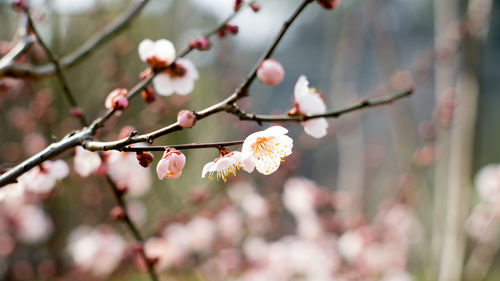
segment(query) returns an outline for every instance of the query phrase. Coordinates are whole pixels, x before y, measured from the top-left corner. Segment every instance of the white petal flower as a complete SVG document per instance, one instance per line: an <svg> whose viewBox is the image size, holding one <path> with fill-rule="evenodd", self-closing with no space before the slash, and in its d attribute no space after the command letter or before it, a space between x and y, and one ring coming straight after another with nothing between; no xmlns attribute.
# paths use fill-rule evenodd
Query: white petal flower
<svg viewBox="0 0 500 281"><path fill-rule="evenodd" d="M176 67L181 69L181 72L174 70L169 69L159 74L153 79L153 83L156 90L159 95L165 96L169 96L175 93L181 95L186 95L190 94L193 90L195 81L199 78L199 74L197 70L195 65L189 60L180 58L176 62Z"/></svg>
<svg viewBox="0 0 500 281"><path fill-rule="evenodd" d="M101 164L101 159L98 154L98 153L90 151L79 146L75 148L74 166L75 172L82 177L86 177L97 170Z"/></svg>
<svg viewBox="0 0 500 281"><path fill-rule="evenodd" d="M176 54L175 48L173 44L169 41L165 39L161 39L155 42L149 39L144 39L139 45L138 49L139 55L141 60L148 63L153 69L159 69L169 65L175 60Z"/></svg>
<svg viewBox="0 0 500 281"><path fill-rule="evenodd" d="M149 169L143 168L138 162L135 153L130 153L114 151L110 151L106 162L108 174L116 183L127 187L127 194L133 197L137 197L141 196L147 192L151 185L151 177Z"/></svg>
<svg viewBox="0 0 500 281"><path fill-rule="evenodd" d="M40 207L33 205L23 205L15 214L15 218L17 234L18 238L22 241L26 243L35 243L43 241L47 239L53 230L53 225L51 220L49 216Z"/></svg>
<svg viewBox="0 0 500 281"><path fill-rule="evenodd" d="M322 114L326 112L326 106L323 100L319 94L313 89L309 88L309 83L306 77L301 75L295 85L294 91L295 109L294 107L295 114L312 115ZM324 137L327 133L328 123L325 118L316 118L318 119L313 119L303 122L304 129L307 134L315 138L319 138Z"/></svg>
<svg viewBox="0 0 500 281"><path fill-rule="evenodd" d="M69 166L63 160L59 160L53 161L47 160L39 166L33 168L29 171L18 178L19 183L20 183L29 191L36 193L45 193L51 191L55 185L57 181L63 179L69 175Z"/></svg>
<svg viewBox="0 0 500 281"><path fill-rule="evenodd" d="M233 151L220 157L216 159L212 162L207 163L203 168L202 173L202 178L207 177L212 180L215 173L217 180L222 179L225 183L227 180L227 176L230 174L236 175L236 171L240 170L242 166L241 152L237 151Z"/></svg>
<svg viewBox="0 0 500 281"><path fill-rule="evenodd" d="M480 169L480 170L476 176L475 181L476 188L482 200L493 203L500 203L500 165L494 164L490 164Z"/></svg>
<svg viewBox="0 0 500 281"><path fill-rule="evenodd" d="M281 159L291 154L293 145L293 140L289 137L285 135L288 131L288 130L280 126L273 126L263 131L257 132L250 135L244 141L242 150L243 156L242 167L248 172L252 172L255 167L262 174L268 175L276 171L279 167Z"/></svg>

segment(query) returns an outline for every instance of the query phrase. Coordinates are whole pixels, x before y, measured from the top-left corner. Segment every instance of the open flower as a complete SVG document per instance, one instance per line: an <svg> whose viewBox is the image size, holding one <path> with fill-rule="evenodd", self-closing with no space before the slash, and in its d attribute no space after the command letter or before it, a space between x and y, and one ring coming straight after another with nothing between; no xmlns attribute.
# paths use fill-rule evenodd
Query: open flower
<svg viewBox="0 0 500 281"><path fill-rule="evenodd" d="M76 173L82 177L86 177L97 170L101 164L101 159L98 153L87 150L79 146L75 148L74 167Z"/></svg>
<svg viewBox="0 0 500 281"><path fill-rule="evenodd" d="M67 164L62 160L50 161L52 160L48 160L37 166L32 169L18 178L19 183L23 185L26 190L36 193L45 193L51 191L55 185L57 181L63 179L69 175L69 168Z"/></svg>
<svg viewBox="0 0 500 281"><path fill-rule="evenodd" d="M213 161L208 163L203 167L202 174L202 178L208 176L209 179L213 179L214 174L216 174L216 179L222 179L225 183L227 180L227 175L231 174L235 175L237 171L241 169L242 165L242 157L241 152L237 151L230 152L226 149L221 152L221 156Z"/></svg>
<svg viewBox="0 0 500 281"><path fill-rule="evenodd" d="M243 158L242 165L245 171L252 172L256 168L262 174L268 175L277 170L283 157L284 158L292 153L293 140L289 137L285 135L288 131L288 130L280 126L273 126L265 130L254 133L248 136L245 140L242 148Z"/></svg>
<svg viewBox="0 0 500 281"><path fill-rule="evenodd" d="M158 70L163 68L171 64L175 60L176 54L175 48L173 44L169 41L165 39L161 39L155 42L149 39L144 39L139 45L138 49L139 55L141 60L148 63L153 69Z"/></svg>
<svg viewBox="0 0 500 281"><path fill-rule="evenodd" d="M159 74L153 79L153 83L156 90L159 95L165 96L169 96L175 93L181 95L188 95L193 91L194 87L194 82L199 78L199 74L194 64L189 60L180 58L176 62L174 66L170 67L166 70Z"/></svg>
<svg viewBox="0 0 500 281"><path fill-rule="evenodd" d="M135 153L114 151L107 151L106 168L109 175L118 186L126 187L127 195L134 197L138 197L143 195L150 189L151 183L150 171L142 167L137 160Z"/></svg>
<svg viewBox="0 0 500 281"><path fill-rule="evenodd" d="M317 92L313 89L308 87L309 82L306 77L301 75L296 83L294 90L294 99L295 103L294 108L290 110L289 115L311 115L322 114L326 112L326 106L323 100ZM317 118L308 120L302 123L307 134L315 138L319 138L324 137L327 133L328 123L325 118Z"/></svg>
<svg viewBox="0 0 500 281"><path fill-rule="evenodd" d="M168 148L165 152L162 158L159 162L157 166L157 174L159 179L168 178L179 178L182 173L182 169L184 168L186 160L185 156L180 151L173 148Z"/></svg>

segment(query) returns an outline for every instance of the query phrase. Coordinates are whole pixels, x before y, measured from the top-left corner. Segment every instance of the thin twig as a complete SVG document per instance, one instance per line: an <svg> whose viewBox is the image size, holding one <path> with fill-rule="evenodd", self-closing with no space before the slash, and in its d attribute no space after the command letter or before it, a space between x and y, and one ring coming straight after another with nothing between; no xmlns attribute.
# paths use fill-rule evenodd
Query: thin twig
<svg viewBox="0 0 500 281"><path fill-rule="evenodd" d="M56 56L50 49L47 44L43 41L37 29L34 24L33 20L29 11L25 12L28 22L28 24L31 30L36 37L38 41L47 54L52 64L54 65L57 77L63 89L63 92L71 107L75 108L79 108L79 105L75 97L70 88L67 80L64 74L60 63ZM77 118L78 118L82 126L87 126L87 122L83 114L79 114Z"/></svg>
<svg viewBox="0 0 500 281"><path fill-rule="evenodd" d="M63 69L73 66L82 61L96 49L124 30L139 14L149 1L150 0L141 0L131 8L122 16L117 20L100 32L93 36L77 49L70 54L60 59L60 67ZM52 63L48 63L40 66L34 66L26 64L10 64L4 65L0 64L0 77L7 76L22 78L38 78L50 76L56 73L56 69Z"/></svg>
<svg viewBox="0 0 500 281"><path fill-rule="evenodd" d="M144 239L142 235L131 219L129 214L125 200L123 198L123 193L119 189L115 182L111 178L107 173L106 179L112 191L119 206L123 211L123 216L124 214L123 220L134 237L136 241L140 244L139 252L144 261L146 265L147 270L151 280L155 281L159 281L158 275L154 268L154 264L151 259L148 258L143 247L144 243Z"/></svg>
<svg viewBox="0 0 500 281"><path fill-rule="evenodd" d="M235 141L219 142L207 143L203 143L181 144L176 145L156 146L127 146L118 150L125 152L131 152L152 151L164 151L169 148L174 148L180 150L190 149L211 148L220 148L228 146L241 145L245 140L239 140Z"/></svg>
<svg viewBox="0 0 500 281"><path fill-rule="evenodd" d="M226 111L235 115L241 120L246 120L258 122L285 122L289 121L296 122L301 122L318 118L337 118L344 114L365 108L378 106L391 103L397 100L408 96L413 93L413 89L408 89L401 91L394 94L378 98L368 99L339 110L327 112L322 114L312 115L257 115L244 112L235 106L232 107Z"/></svg>

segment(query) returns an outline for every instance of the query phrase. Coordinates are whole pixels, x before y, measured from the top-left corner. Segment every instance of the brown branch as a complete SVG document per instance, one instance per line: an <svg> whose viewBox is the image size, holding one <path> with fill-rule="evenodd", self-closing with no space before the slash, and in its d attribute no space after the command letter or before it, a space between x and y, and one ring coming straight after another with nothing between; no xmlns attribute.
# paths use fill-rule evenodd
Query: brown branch
<svg viewBox="0 0 500 281"><path fill-rule="evenodd" d="M242 144L245 140L239 140L235 141L219 142L207 143L203 143L181 144L176 145L156 146L127 146L118 150L125 152L131 152L152 151L164 151L169 148L174 148L180 150L190 149L211 148L220 148L228 146L238 145Z"/></svg>
<svg viewBox="0 0 500 281"><path fill-rule="evenodd" d="M123 16L89 39L82 45L71 53L60 60L60 67L64 69L75 65L91 54L93 51L105 43L125 29L138 15L149 1L150 0L141 0L126 12ZM40 78L49 76L56 73L56 68L52 63L36 66L25 64L19 64L11 63L4 65L0 64L0 77L7 76L22 78Z"/></svg>
<svg viewBox="0 0 500 281"><path fill-rule="evenodd" d="M255 121L259 123L262 122L301 122L317 118L337 118L344 114L366 108L389 104L397 100L408 96L413 93L413 89L407 89L400 92L382 97L364 100L360 102L343 109L327 112L323 114L311 115L257 115L244 112L234 105L226 111L237 116L241 120Z"/></svg>
<svg viewBox="0 0 500 281"><path fill-rule="evenodd" d="M96 119L88 129L84 128L79 131L70 133L60 141L53 143L40 152L32 156L6 172L0 175L0 188L10 183L15 183L18 177L32 168L39 165L46 160L50 159L65 151L82 144L86 141L90 140L99 128L103 126L105 122L115 114L115 110L109 110L103 117ZM148 79L140 82L130 90L128 98L131 98L136 95L151 81L152 77ZM152 137L158 134L167 133L181 128L176 126L177 123L152 133ZM180 52L178 56L181 57L186 55L193 50L188 47ZM228 21L224 21L224 24L219 25L215 30L222 28ZM216 33L212 31L206 34L213 34ZM234 17L232 14L230 18ZM146 140L150 140L147 137Z"/></svg>
<svg viewBox="0 0 500 281"><path fill-rule="evenodd" d="M34 24L33 20L29 11L26 11L26 15L29 27L42 47L48 55L49 59L54 66L56 71L57 77L63 89L63 92L71 107L76 108L80 108L77 101L69 86L68 82L64 74L60 63L56 56L50 49L47 44L43 41L37 29ZM87 126L87 122L83 114L82 114L77 117L79 120L82 126Z"/></svg>
<svg viewBox="0 0 500 281"><path fill-rule="evenodd" d="M119 189L115 182L111 178L107 173L106 175L106 179L120 208L123 210L123 220L134 237L136 241L140 244L139 252L144 261L146 265L147 270L151 280L155 281L159 281L158 275L155 270L153 261L147 257L144 248L144 239L142 235L131 219L128 213L126 202L123 198L123 193Z"/></svg>

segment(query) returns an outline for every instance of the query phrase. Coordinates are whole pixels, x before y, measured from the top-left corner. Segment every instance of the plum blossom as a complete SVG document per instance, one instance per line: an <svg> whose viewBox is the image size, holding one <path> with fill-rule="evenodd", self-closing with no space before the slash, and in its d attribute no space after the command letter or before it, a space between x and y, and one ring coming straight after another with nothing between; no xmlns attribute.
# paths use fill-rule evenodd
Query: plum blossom
<svg viewBox="0 0 500 281"><path fill-rule="evenodd" d="M127 195L134 197L138 197L146 193L149 189L151 185L151 179L149 170L142 167L138 162L135 153L131 153L115 151L109 151L106 160L106 164L108 175L120 186L126 187Z"/></svg>
<svg viewBox="0 0 500 281"><path fill-rule="evenodd" d="M181 95L186 95L190 94L193 90L195 81L199 78L199 74L194 64L190 60L179 58L175 63L175 65L167 69L159 74L153 79L153 83L156 90L159 95L165 96L169 96L175 93Z"/></svg>
<svg viewBox="0 0 500 281"><path fill-rule="evenodd" d="M176 51L174 45L168 40L162 39L155 41L149 39L145 39L139 44L138 48L138 52L141 60L148 63L154 70L158 70L163 68L171 64L175 59L176 55Z"/></svg>
<svg viewBox="0 0 500 281"><path fill-rule="evenodd" d="M164 178L179 178L182 173L182 169L184 168L186 160L185 156L180 151L173 148L168 148L165 152L162 159L159 162L157 166L157 175L160 180Z"/></svg>
<svg viewBox="0 0 500 281"><path fill-rule="evenodd" d="M283 80L285 71L283 67L277 60L271 59L267 59L262 62L259 67L257 71L257 76L261 82L269 86L275 86L279 84Z"/></svg>
<svg viewBox="0 0 500 281"><path fill-rule="evenodd" d="M75 148L74 165L75 172L82 177L86 177L97 170L101 164L101 159L98 153L87 150L79 146Z"/></svg>
<svg viewBox="0 0 500 281"><path fill-rule="evenodd" d="M494 164L489 164L481 169L476 176L475 181L476 188L482 200L493 203L500 203L500 165Z"/></svg>
<svg viewBox="0 0 500 281"><path fill-rule="evenodd" d="M43 241L47 239L53 230L53 225L52 221L48 215L39 207L35 205L28 204L26 205L22 205L19 209L15 211L14 216L14 220L16 228L16 233L19 240L26 243L35 243Z"/></svg>
<svg viewBox="0 0 500 281"><path fill-rule="evenodd" d="M294 90L294 108L288 113L291 115L311 115L322 114L326 112L326 106L322 98L313 88L309 88L309 83L306 77L302 74L297 81ZM323 138L327 133L328 123L325 118L315 118L303 122L304 130L307 134L315 138Z"/></svg>
<svg viewBox="0 0 500 281"><path fill-rule="evenodd" d="M112 273L120 263L125 252L126 244L122 237L116 234L114 230L106 226L100 226L93 229L86 226L81 226L71 233L69 241L68 250L76 266L80 267L84 270L89 272L97 277L105 277Z"/></svg>
<svg viewBox="0 0 500 281"><path fill-rule="evenodd" d="M202 178L207 177L212 180L215 173L217 180L222 179L225 183L229 174L235 175L237 171L241 169L242 163L242 157L241 152L237 151L230 152L226 148L226 152L221 152L221 156L212 162L205 164L202 170Z"/></svg>
<svg viewBox="0 0 500 281"><path fill-rule="evenodd" d="M69 166L62 160L50 161L52 160L47 160L40 165L32 169L18 178L19 183L23 185L27 191L30 191L36 193L43 193L50 192L55 185L57 181L67 177L69 174Z"/></svg>
<svg viewBox="0 0 500 281"><path fill-rule="evenodd" d="M122 88L118 88L113 90L113 91L109 93L105 101L105 108L109 109L122 110L126 109L129 105L129 103L127 97L128 91Z"/></svg>
<svg viewBox="0 0 500 281"><path fill-rule="evenodd" d="M293 140L289 137L285 135L288 131L288 130L280 126L273 126L268 129L251 134L245 140L242 147L243 159L242 165L245 171L251 173L255 168L262 174L268 175L274 172L278 169L282 159L292 153Z"/></svg>
<svg viewBox="0 0 500 281"><path fill-rule="evenodd" d="M186 226L187 230L189 233L189 247L191 251L196 252L206 252L210 250L215 240L216 236L216 224L211 220L207 218L201 217L194 217Z"/></svg>
<svg viewBox="0 0 500 281"><path fill-rule="evenodd" d="M177 121L180 127L181 126L183 128L190 128L194 126L196 122L196 115L192 112L194 111L184 110L180 110L177 116Z"/></svg>

